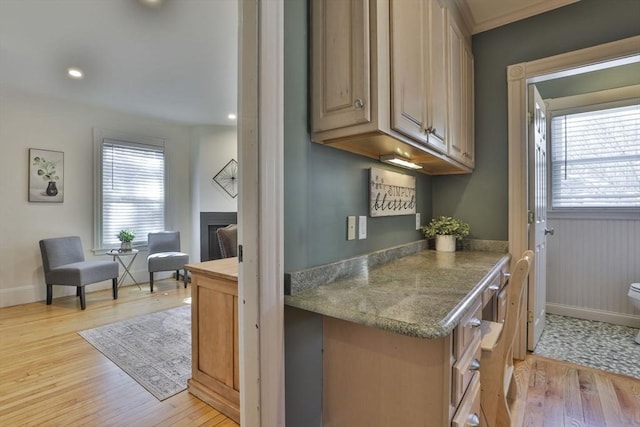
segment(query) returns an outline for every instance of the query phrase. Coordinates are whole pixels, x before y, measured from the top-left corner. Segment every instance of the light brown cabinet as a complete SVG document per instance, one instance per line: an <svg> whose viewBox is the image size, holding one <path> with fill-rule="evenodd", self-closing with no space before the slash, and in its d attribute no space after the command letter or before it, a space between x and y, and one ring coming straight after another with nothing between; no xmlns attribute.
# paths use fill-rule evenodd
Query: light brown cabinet
<svg viewBox="0 0 640 427"><path fill-rule="evenodd" d="M454 426L480 425L480 407L481 321L487 304L494 300L496 289L492 286L502 287L508 262L498 265L486 280L485 291L473 300L451 333L440 338L430 339L414 337L323 315L323 425L351 425Z"/></svg>
<svg viewBox="0 0 640 427"><path fill-rule="evenodd" d="M449 65L450 71L449 76L450 80L449 89L449 117L451 134L448 155L473 169L475 161L474 150L474 69L473 56L468 45L465 40L465 36L455 19L449 17L447 21L449 48Z"/></svg>
<svg viewBox="0 0 640 427"><path fill-rule="evenodd" d="M470 173L474 165L465 154L457 155L458 146L464 147L462 153L469 153L469 135L473 136L473 115L467 108L472 102L473 82L467 81L469 57L456 56L452 65L451 56L463 49L470 56L470 34L459 31L460 45L455 44L456 52L451 52L449 22L455 21L458 29L464 28L454 2L446 0L312 0L311 47L312 141L377 159L382 155L396 153L422 165L424 172L431 174ZM452 74L451 67L456 67L456 76ZM449 116L456 113L453 122ZM457 148L450 149L452 142Z"/></svg>
<svg viewBox="0 0 640 427"><path fill-rule="evenodd" d="M239 401L238 307L237 258L224 259L186 265L186 269L192 273L192 377L188 382L188 391L234 420L240 423Z"/></svg>

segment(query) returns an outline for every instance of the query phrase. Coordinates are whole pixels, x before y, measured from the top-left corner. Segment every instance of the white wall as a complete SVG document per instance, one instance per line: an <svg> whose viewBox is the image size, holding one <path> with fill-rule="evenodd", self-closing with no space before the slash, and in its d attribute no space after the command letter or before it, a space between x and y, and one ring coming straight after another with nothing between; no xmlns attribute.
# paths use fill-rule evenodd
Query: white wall
<svg viewBox="0 0 640 427"><path fill-rule="evenodd" d="M108 259L94 256L91 250L93 246L93 127L122 131L145 136L157 137L166 139L167 164L167 197L169 201L166 216L167 229L181 230L183 248L192 248L191 230L192 194L191 189L191 148L189 127L86 105L75 104L62 100L35 96L25 92L3 90L0 96L0 307L44 300L46 293L38 242L42 238L70 235L80 235L87 259ZM64 152L64 203L29 203L27 198L28 176L28 148L50 149ZM141 251L133 268L138 279L147 282L146 254ZM54 286L54 296L75 294L75 288ZM109 287L110 282L88 287L88 291Z"/></svg>
<svg viewBox="0 0 640 427"><path fill-rule="evenodd" d="M192 192L194 202L192 206L192 238L191 255L192 261L200 261L200 212L237 212L237 197L232 199L217 183L213 181L213 177L232 159L238 160L237 153L237 126L194 126L191 133L192 159L192 179L193 183Z"/></svg>
<svg viewBox="0 0 640 427"><path fill-rule="evenodd" d="M237 128L233 126L212 126L208 127L194 127L194 134L199 142L198 171L200 212L237 212L237 198L232 198L212 179L231 159L238 160L237 151Z"/></svg>
<svg viewBox="0 0 640 427"><path fill-rule="evenodd" d="M628 219L575 218L557 213L555 217L547 219L549 226L554 228L555 234L547 237L547 312L592 320L596 320L635 327L640 327L640 312L632 305L627 296L630 283L640 282L640 219Z"/></svg>

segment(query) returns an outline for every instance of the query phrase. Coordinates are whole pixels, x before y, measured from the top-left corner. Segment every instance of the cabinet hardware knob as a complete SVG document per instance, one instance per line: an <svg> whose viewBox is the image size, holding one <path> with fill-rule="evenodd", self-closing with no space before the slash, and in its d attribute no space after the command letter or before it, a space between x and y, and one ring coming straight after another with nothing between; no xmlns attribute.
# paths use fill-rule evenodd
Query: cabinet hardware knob
<svg viewBox="0 0 640 427"><path fill-rule="evenodd" d="M489 290L493 291L497 291L501 288L499 287L501 286L493 284L488 287Z"/></svg>
<svg viewBox="0 0 640 427"><path fill-rule="evenodd" d="M470 427L476 427L480 425L480 421L479 417L477 413L472 413L471 415L470 413L467 419L467 425Z"/></svg>
<svg viewBox="0 0 640 427"><path fill-rule="evenodd" d="M470 371L478 371L480 368L480 362L478 359L474 358L470 363L469 368Z"/></svg>
<svg viewBox="0 0 640 427"><path fill-rule="evenodd" d="M359 98L354 101L354 107L357 108L362 108L364 105L364 101L361 99Z"/></svg>
<svg viewBox="0 0 640 427"><path fill-rule="evenodd" d="M469 320L469 325L472 327L476 328L480 326L481 326L481 320L476 317L474 317Z"/></svg>
<svg viewBox="0 0 640 427"><path fill-rule="evenodd" d="M553 236L555 231L554 228L545 228L544 232L546 236L547 235L551 235Z"/></svg>
<svg viewBox="0 0 640 427"><path fill-rule="evenodd" d="M503 276L505 279L509 279L511 277L511 273L509 272L505 272L504 271Z"/></svg>

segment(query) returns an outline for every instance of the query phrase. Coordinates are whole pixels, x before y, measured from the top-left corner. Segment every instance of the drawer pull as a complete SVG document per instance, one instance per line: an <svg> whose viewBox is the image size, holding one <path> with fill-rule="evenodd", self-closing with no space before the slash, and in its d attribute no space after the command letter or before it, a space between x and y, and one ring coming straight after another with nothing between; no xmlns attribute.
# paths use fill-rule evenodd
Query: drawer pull
<svg viewBox="0 0 640 427"><path fill-rule="evenodd" d="M472 327L476 328L480 326L481 326L481 320L476 317L474 317L470 319L468 324Z"/></svg>
<svg viewBox="0 0 640 427"><path fill-rule="evenodd" d="M470 371L478 371L480 368L480 362L478 359L474 358L470 363L469 368Z"/></svg>
<svg viewBox="0 0 640 427"><path fill-rule="evenodd" d="M479 417L477 413L472 413L471 415L470 413L467 419L467 425L471 427L476 427L480 425L480 421Z"/></svg>

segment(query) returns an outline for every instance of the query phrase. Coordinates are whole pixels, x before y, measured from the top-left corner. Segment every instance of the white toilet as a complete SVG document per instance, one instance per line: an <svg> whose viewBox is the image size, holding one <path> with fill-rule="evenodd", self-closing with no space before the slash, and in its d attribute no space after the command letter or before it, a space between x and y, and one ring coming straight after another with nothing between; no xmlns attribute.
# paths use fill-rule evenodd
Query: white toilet
<svg viewBox="0 0 640 427"><path fill-rule="evenodd" d="M632 283L629 289L628 296L633 305L639 310L640 310L640 283ZM639 332L635 340L639 345L640 343L640 332Z"/></svg>

